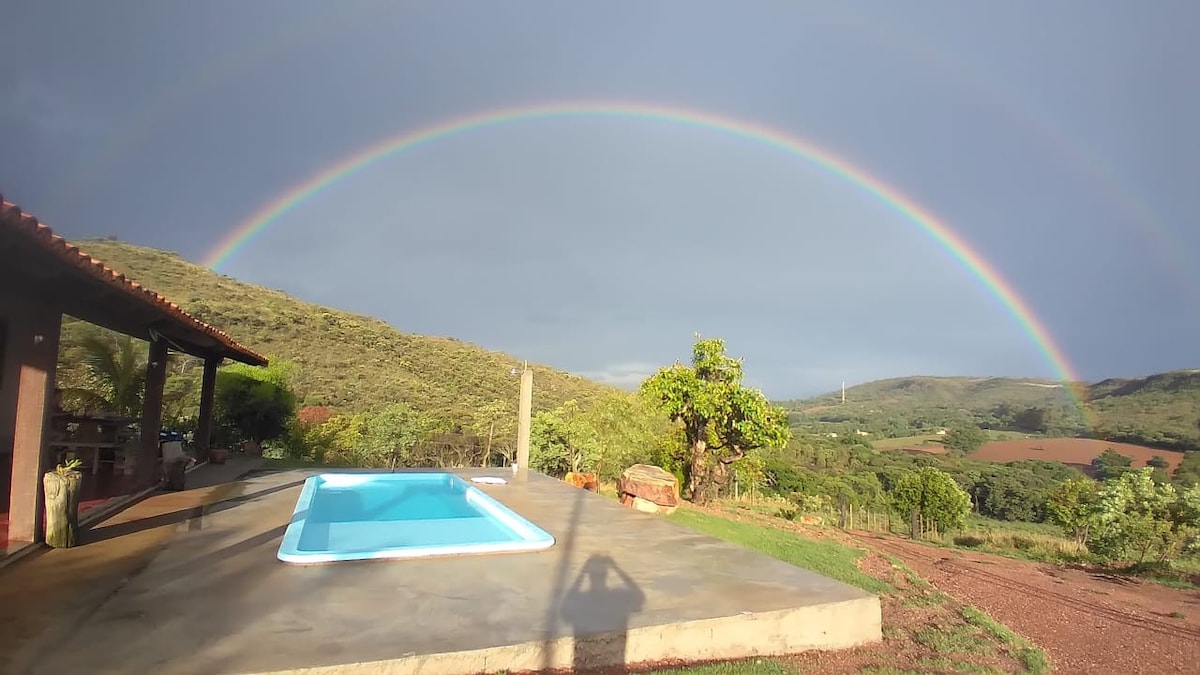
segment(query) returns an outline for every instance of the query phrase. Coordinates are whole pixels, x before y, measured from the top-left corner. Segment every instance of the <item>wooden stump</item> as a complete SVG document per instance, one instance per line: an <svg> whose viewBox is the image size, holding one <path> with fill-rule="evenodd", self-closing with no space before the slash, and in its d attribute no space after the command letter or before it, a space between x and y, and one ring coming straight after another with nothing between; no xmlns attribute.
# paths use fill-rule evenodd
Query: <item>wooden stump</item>
<svg viewBox="0 0 1200 675"><path fill-rule="evenodd" d="M78 512L82 479L82 473L78 471L69 471L64 473L50 472L44 474L43 481L45 493L46 519L46 542L49 546L57 548L67 548L75 546L78 542Z"/></svg>

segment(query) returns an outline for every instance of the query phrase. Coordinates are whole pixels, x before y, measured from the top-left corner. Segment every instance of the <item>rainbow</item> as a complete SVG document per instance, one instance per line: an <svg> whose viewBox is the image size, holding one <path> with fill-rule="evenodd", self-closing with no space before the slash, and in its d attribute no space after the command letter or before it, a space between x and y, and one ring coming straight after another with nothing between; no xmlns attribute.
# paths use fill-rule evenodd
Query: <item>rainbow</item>
<svg viewBox="0 0 1200 675"><path fill-rule="evenodd" d="M550 103L490 110L403 132L350 155L278 195L225 235L200 261L203 265L216 270L272 223L324 189L367 168L381 159L453 136L503 125L557 118L582 117L630 119L669 123L714 131L767 146L805 160L858 187L919 228L981 282L1019 323L1086 417L1087 411L1076 388L1080 379L1047 328L1020 294L983 256L939 218L877 177L811 142L768 126L708 113L664 106L636 103L583 101Z"/></svg>

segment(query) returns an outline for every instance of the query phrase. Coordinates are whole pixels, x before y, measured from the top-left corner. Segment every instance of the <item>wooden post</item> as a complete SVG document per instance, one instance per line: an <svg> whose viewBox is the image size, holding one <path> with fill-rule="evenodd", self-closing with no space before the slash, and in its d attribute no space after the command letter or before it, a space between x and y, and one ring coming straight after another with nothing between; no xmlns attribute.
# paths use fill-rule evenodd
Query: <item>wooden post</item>
<svg viewBox="0 0 1200 675"><path fill-rule="evenodd" d="M10 320L4 359L17 359L16 382L17 393L11 477L8 538L15 541L35 542L43 539L44 506L43 476L52 463L46 444L46 432L51 411L61 326L61 313L40 308L31 308L14 314Z"/></svg>
<svg viewBox="0 0 1200 675"><path fill-rule="evenodd" d="M73 548L78 542L79 519L78 514L82 479L82 475L77 469L60 473L56 471L46 472L43 477L46 500L46 542L49 546L57 548Z"/></svg>
<svg viewBox="0 0 1200 675"><path fill-rule="evenodd" d="M517 457L518 471L523 474L528 470L530 450L533 373L526 364L521 374L517 448Z"/></svg>
<svg viewBox="0 0 1200 675"><path fill-rule="evenodd" d="M921 530L921 526L919 510L913 509L910 514L910 537L915 540L920 538Z"/></svg>
<svg viewBox="0 0 1200 675"><path fill-rule="evenodd" d="M150 342L141 425L141 432L137 460L135 468L137 483L140 487L151 487L156 481L156 473L161 425L163 392L165 383L168 349L167 342L160 340Z"/></svg>
<svg viewBox="0 0 1200 675"><path fill-rule="evenodd" d="M222 359L220 356L210 356L204 360L198 422L196 432L196 444L197 460L202 461L208 458L211 444L214 409L216 374Z"/></svg>

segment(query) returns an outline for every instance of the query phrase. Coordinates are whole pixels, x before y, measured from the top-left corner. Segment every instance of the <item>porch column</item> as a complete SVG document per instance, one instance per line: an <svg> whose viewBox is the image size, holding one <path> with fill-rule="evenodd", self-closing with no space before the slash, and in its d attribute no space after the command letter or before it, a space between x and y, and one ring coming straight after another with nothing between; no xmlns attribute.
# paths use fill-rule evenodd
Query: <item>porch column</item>
<svg viewBox="0 0 1200 675"><path fill-rule="evenodd" d="M168 346L164 340L156 340L150 342L141 425L141 433L137 460L135 464L136 479L138 487L151 487L156 481L156 471L162 415L162 405L166 374Z"/></svg>
<svg viewBox="0 0 1200 675"><path fill-rule="evenodd" d="M45 440L51 410L61 326L61 313L40 308L30 308L11 318L8 348L19 361L9 512L9 539L21 541L40 541L44 535L44 504L42 475L51 468Z"/></svg>
<svg viewBox="0 0 1200 675"><path fill-rule="evenodd" d="M207 459L210 450L213 420L215 387L217 370L222 360L221 356L211 356L205 359L203 373L198 422L196 432L195 444L197 452L197 461Z"/></svg>

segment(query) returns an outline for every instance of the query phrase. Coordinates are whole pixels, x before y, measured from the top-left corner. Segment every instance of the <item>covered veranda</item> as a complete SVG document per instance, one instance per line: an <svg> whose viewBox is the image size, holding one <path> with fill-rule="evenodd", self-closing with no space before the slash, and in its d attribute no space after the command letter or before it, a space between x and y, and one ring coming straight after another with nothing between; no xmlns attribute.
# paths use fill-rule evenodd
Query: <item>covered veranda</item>
<svg viewBox="0 0 1200 675"><path fill-rule="evenodd" d="M0 518L8 521L3 550L41 541L44 534L43 474L55 466L49 435L63 315L67 315L150 343L143 406L130 459L129 489L137 490L153 487L159 479L159 437L168 354L173 350L203 359L204 366L195 447L198 460L206 457L211 439L216 370L225 359L262 367L268 359L235 342L231 337L185 313L179 307L79 250L22 210L0 197L0 510Z"/></svg>

